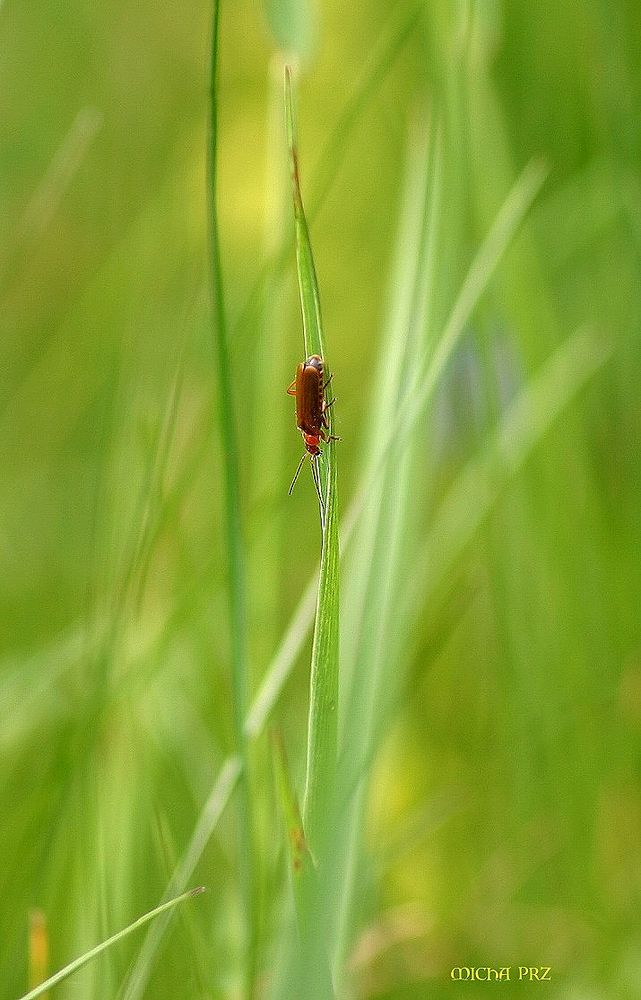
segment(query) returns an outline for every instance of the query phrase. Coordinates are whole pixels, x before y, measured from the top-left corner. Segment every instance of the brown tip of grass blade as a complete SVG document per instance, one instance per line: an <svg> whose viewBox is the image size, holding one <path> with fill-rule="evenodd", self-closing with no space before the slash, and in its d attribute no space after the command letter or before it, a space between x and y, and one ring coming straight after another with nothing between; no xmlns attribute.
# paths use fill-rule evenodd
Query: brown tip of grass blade
<svg viewBox="0 0 641 1000"><path fill-rule="evenodd" d="M290 166L292 181L295 211L297 215L303 211L300 181L294 114L292 91L292 79L293 71L291 65L285 65L285 96L287 141L290 159Z"/></svg>
<svg viewBox="0 0 641 1000"><path fill-rule="evenodd" d="M190 896L196 896L201 894L207 891L207 887L203 885L196 887L189 892Z"/></svg>
<svg viewBox="0 0 641 1000"><path fill-rule="evenodd" d="M274 729L271 733L271 737L274 754L275 771L277 786L285 828L288 840L292 870L295 876L299 876L303 871L308 860L311 864L311 859L306 841L297 797L294 788L288 764L283 738L280 730Z"/></svg>
<svg viewBox="0 0 641 1000"><path fill-rule="evenodd" d="M47 978L49 963L49 935L45 913L39 909L35 909L29 915L28 950L29 982L30 989L40 986Z"/></svg>

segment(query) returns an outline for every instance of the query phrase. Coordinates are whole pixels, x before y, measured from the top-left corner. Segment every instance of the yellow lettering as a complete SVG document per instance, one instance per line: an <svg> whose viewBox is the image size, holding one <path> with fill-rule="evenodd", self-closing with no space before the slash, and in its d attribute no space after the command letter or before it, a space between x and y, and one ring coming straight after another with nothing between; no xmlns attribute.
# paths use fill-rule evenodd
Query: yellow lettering
<svg viewBox="0 0 641 1000"><path fill-rule="evenodd" d="M526 977L529 971L528 967L519 966L519 980L521 980Z"/></svg>
<svg viewBox="0 0 641 1000"><path fill-rule="evenodd" d="M500 970L499 977L498 977L500 981L510 981L510 967L502 967Z"/></svg>
<svg viewBox="0 0 641 1000"><path fill-rule="evenodd" d="M551 967L540 967L542 974L540 977L540 981L551 981L550 973L551 971Z"/></svg>
<svg viewBox="0 0 641 1000"><path fill-rule="evenodd" d="M499 978L499 971L496 969L492 968L488 968L488 980L491 981L493 977L496 980L500 979Z"/></svg>

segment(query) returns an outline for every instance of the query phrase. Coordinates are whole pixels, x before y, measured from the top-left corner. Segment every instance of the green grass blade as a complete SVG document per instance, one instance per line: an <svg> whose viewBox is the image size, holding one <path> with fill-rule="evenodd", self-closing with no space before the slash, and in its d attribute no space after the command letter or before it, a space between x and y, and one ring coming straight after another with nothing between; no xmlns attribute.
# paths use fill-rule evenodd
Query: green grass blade
<svg viewBox="0 0 641 1000"><path fill-rule="evenodd" d="M285 67L285 96L287 137L290 160L295 221L295 234L298 277L306 358L316 353L325 359L319 292L310 238L301 193L295 121L292 94L292 77L290 67Z"/></svg>
<svg viewBox="0 0 641 1000"><path fill-rule="evenodd" d="M446 326L447 336L428 366L416 391L426 405L456 345L470 314L539 188L543 174L532 165L519 180L473 262ZM338 572L338 566L329 566L326 561L324 585L319 584L316 601L316 573L310 580L248 712L245 722L245 735L248 740L254 740L264 731L264 727L280 696L304 643L313 619L315 606L318 616L321 589L328 588ZM195 828L187 851L179 872L175 874L167 891L179 891L187 881L230 798L241 772L240 760L233 756L225 762ZM377 450L377 455L345 518L341 532L345 547L349 544L363 508L362 496L368 493L380 475L381 464L399 435L409 433L422 413L422 407L413 406L409 414L402 410L395 417L387 444ZM136 965L147 969L142 989L129 988L125 1000L137 1000L142 994L155 955L165 929L158 923L152 928ZM310 775L307 787L317 778L318 742L324 734L322 726L320 732L316 728L310 741L308 764ZM338 635L317 626L319 634L313 659L319 663L321 647L338 647ZM326 714L329 718L329 737L335 741L335 702L329 701ZM326 690L330 697L337 681L330 677L330 684L319 691L320 677L312 684L317 700ZM319 715L310 709L310 727ZM213 811L208 805L212 800L218 805ZM311 756L312 746L316 746L314 762ZM326 530L330 527L329 515Z"/></svg>
<svg viewBox="0 0 641 1000"><path fill-rule="evenodd" d="M307 763L304 814L309 840L313 850L320 849L326 823L331 813L334 791L336 762L339 659L339 559L338 516L336 498L336 465L331 459L328 493L312 653ZM325 452L334 452L333 442Z"/></svg>
<svg viewBox="0 0 641 1000"><path fill-rule="evenodd" d="M371 55L356 86L343 107L319 155L312 179L311 196L308 200L308 215L312 221L320 212L334 186L353 139L353 135L366 110L368 104L378 91L398 60L416 25L421 9L420 4L408 12L393 11L382 33L376 49ZM266 261L234 325L234 331L257 323L265 284L269 279L277 283L283 279L291 248L290 241L286 240Z"/></svg>
<svg viewBox="0 0 641 1000"><path fill-rule="evenodd" d="M304 822L312 852L319 852L334 793L336 763L339 637L339 556L336 459L334 441L329 441L319 464L323 506L321 510L322 532L322 549L311 668L306 782L304 806ZM292 177L295 224L297 265L306 355L319 354L325 361L325 373L330 373L324 346L318 285L311 244L301 195L296 136L293 108L291 70L285 69L285 97L286 125ZM329 422L328 437L333 433L333 411L328 410Z"/></svg>
<svg viewBox="0 0 641 1000"><path fill-rule="evenodd" d="M89 962L123 939L161 914L173 908L182 902L205 891L203 886L185 892L177 897L162 904L140 917L127 927L113 935L67 965L37 987L23 996L18 1000L35 1000L83 967Z"/></svg>
<svg viewBox="0 0 641 1000"><path fill-rule="evenodd" d="M191 878L211 836L226 808L239 779L242 770L240 758L232 756L224 763L210 794L200 814L188 846L166 890L166 895L180 891ZM169 916L165 915L151 927L138 954L122 994L123 1000L139 1000L144 994L150 978L155 958L169 924Z"/></svg>
<svg viewBox="0 0 641 1000"><path fill-rule="evenodd" d="M297 797L293 785L281 733L274 731L272 738L277 789L287 836L288 847L297 913L300 922L305 917L305 884L313 875L313 863L305 838L303 824Z"/></svg>
<svg viewBox="0 0 641 1000"><path fill-rule="evenodd" d="M474 261L447 324L448 335L445 344L435 355L416 391L422 396L424 406L430 400L434 388L458 341L467 319L487 284L500 258L526 212L542 181L542 174L531 166L517 183ZM259 737L284 688L303 645L312 622L315 608L316 578L314 574L294 613L277 651L272 660L246 718L245 729L247 739L253 740ZM389 449L393 448L396 435L409 432L419 418L423 408L414 406L408 414L401 412L396 415L387 444L381 448L345 518L341 532L345 546L349 545L363 508L362 496L368 493L380 474L380 467ZM208 810L204 807L185 855L195 855L194 864L217 823L239 777L240 767L237 758L229 758L223 766L210 796L218 801L220 791L224 789L224 801L221 809L214 814L209 824L202 819ZM155 941L149 957L150 962L160 942L160 935L154 935ZM235 764L231 783L227 779L227 769ZM172 881L175 890L182 887L179 878ZM126 1000L133 1000L141 993L129 993ZM208 832L205 838L201 835L205 826ZM337 636L330 641L337 643ZM329 574L330 580L336 569Z"/></svg>
<svg viewBox="0 0 641 1000"><path fill-rule="evenodd" d="M540 373L511 406L484 455L467 466L437 512L433 529L409 577L411 582L404 602L413 608L424 603L426 589L433 590L492 509L506 484L522 467L533 449L585 383L609 357L611 349L596 340L593 334L580 331L556 352ZM246 725L249 739L260 735L303 643L313 612L313 589L316 583L312 580L267 676L265 685L252 707ZM222 770L200 818L184 859L171 883L178 890L190 877L228 801L240 773L240 763L231 757ZM157 949L164 929L160 921L151 931L151 959ZM371 745L359 757L361 767L372 754ZM129 989L125 995L126 1000L134 1000L143 993ZM470 508L469 495L481 498L481 502ZM148 946L146 941L137 964ZM434 552L441 553L435 564ZM430 582L425 578L429 568Z"/></svg>
<svg viewBox="0 0 641 1000"><path fill-rule="evenodd" d="M378 441L384 440L398 413L408 384L420 364L424 341L430 339L433 277L438 257L435 246L442 219L442 153L438 118L434 115L426 135L416 134L410 144L410 153L391 283L391 300L385 334L380 346L372 398L375 402L365 476L372 483L365 493L363 515L357 529L357 541L350 555L347 576L349 583L344 623L345 669L340 703L346 707L342 719L339 772L341 802L346 804L343 828L336 837L337 879L343 869L350 872L336 908L337 976L342 974L347 946L359 901L356 889L361 856L360 835L367 788L358 780L365 770L361 763L355 780L354 763L363 761L364 749L380 731L382 693L396 689L402 664L388 656L394 634L401 630L397 602L399 583L407 574L406 557L416 549L416 521L413 497L420 473L415 434L380 457Z"/></svg>
<svg viewBox="0 0 641 1000"><path fill-rule="evenodd" d="M277 788L287 836L300 946L297 956L299 970L295 977L302 973L303 977L313 968L315 985L306 991L313 997L319 993L326 999L334 995L324 941L317 919L319 913L320 887L316 869L306 841L297 797L293 785L282 738L279 732L273 732L274 756Z"/></svg>
<svg viewBox="0 0 641 1000"><path fill-rule="evenodd" d="M602 340L592 331L580 329L560 346L512 402L498 426L478 455L468 461L435 511L429 533L410 564L398 603L398 617L401 622L419 614L450 574L491 513L497 506L505 489L519 476L537 448L588 382L611 357L613 345ZM353 761L349 781L353 787L375 754L378 733L368 736L369 744ZM387 722L394 698L386 690L382 716ZM470 496L475 498L474 504L470 504Z"/></svg>
<svg viewBox="0 0 641 1000"><path fill-rule="evenodd" d="M237 725L237 737L242 744L242 722L247 701L247 670L244 556L240 515L240 493L237 438L235 426L229 352L227 342L226 323L220 254L217 203L217 67L219 2L214 3L211 81L211 128L209 154L209 181L211 236L211 281L213 300L213 335L216 354L219 401L219 418L225 466L225 510L230 569L230 602L232 625L232 641L234 701L234 715Z"/></svg>
<svg viewBox="0 0 641 1000"><path fill-rule="evenodd" d="M220 1L214 0L212 28L210 92L210 130L208 154L208 175L210 211L210 261L213 304L213 333L218 384L220 430L224 465L225 525L229 563L229 596L231 625L233 713L236 748L243 764L239 800L239 862L244 911L247 919L245 957L245 990L248 997L252 994L255 973L257 942L256 902L254 888L253 825L248 769L247 746L244 723L248 702L249 679L248 671L246 604L246 576L242 532L237 438L235 426L230 358L228 348L219 236L217 170L218 136L218 68Z"/></svg>
<svg viewBox="0 0 641 1000"><path fill-rule="evenodd" d="M516 184L498 219L476 257L448 321L446 347L435 354L434 360L439 378L457 343L467 318L487 284L495 267L538 189L542 175L530 167ZM247 740L255 740L260 736L282 692L304 643L314 617L316 586L316 573L314 573L294 613L249 710L245 723ZM222 767L209 799L220 800L220 792L224 793L222 807L213 814L204 807L186 853L196 862L230 797L240 774L240 765L237 758L229 758ZM378 451L378 457L367 474L344 520L341 532L345 548L349 545L363 509L362 499L380 474L380 464L385 458L386 450L393 447L396 434L410 431L423 410L414 407L409 415L397 414L387 445ZM433 368L429 366L417 391L424 395L424 404L430 399L437 380ZM153 927L154 944L149 957L149 962L161 941ZM176 891L183 886L177 875L171 882ZM129 992L126 1000L133 1000L142 994ZM186 867L181 877L188 878L193 870ZM228 770L233 767L233 779L228 781Z"/></svg>
<svg viewBox="0 0 641 1000"><path fill-rule="evenodd" d="M433 590L496 504L502 489L522 467L533 449L585 383L609 357L612 350L586 331L580 331L556 352L540 373L511 406L484 455L467 466L437 512L433 529L409 577L412 582L403 602L414 608L424 603L426 589ZM316 582L312 580L267 676L264 688L254 701L246 726L249 739L258 738L275 704L303 642L313 614L313 590ZM171 883L178 890L190 877L231 795L240 772L240 764L236 758L230 758L222 769L211 796L203 810L187 852ZM164 927L160 921L154 927L139 956L137 967L147 948L150 961L158 948ZM139 990L128 989L124 1000L133 1000L141 996L147 981L147 976ZM372 753L371 745L360 756L361 768ZM481 502L470 507L470 495L481 498ZM438 560L434 561L434 552L440 552ZM429 566L430 582L425 578ZM352 529L354 517L347 528Z"/></svg>
<svg viewBox="0 0 641 1000"><path fill-rule="evenodd" d="M255 739L262 733L269 717L275 706L306 639L313 620L317 601L318 583L317 570L312 576L304 593L301 598L276 652L268 668L248 714L245 726L248 739Z"/></svg>
<svg viewBox="0 0 641 1000"><path fill-rule="evenodd" d="M266 15L277 45L283 52L303 58L308 57L315 47L317 31L314 5L308 0L265 0Z"/></svg>
<svg viewBox="0 0 641 1000"><path fill-rule="evenodd" d="M380 449L379 462L371 474L370 479L376 476L389 448L398 447L408 436L433 395L473 312L499 263L510 245L540 190L547 175L547 168L541 162L531 161L524 169L501 207L487 236L480 247L470 267L435 349L428 347L405 397L389 433ZM366 491L372 484L368 481Z"/></svg>
<svg viewBox="0 0 641 1000"><path fill-rule="evenodd" d="M376 48L370 56L357 85L342 109L335 125L322 148L312 180L312 192L308 204L309 217L312 222L319 213L336 181L349 150L349 141L358 124L363 120L370 102L392 70L414 32L424 4L418 3L408 10L396 5L391 7L389 21L385 24Z"/></svg>
<svg viewBox="0 0 641 1000"><path fill-rule="evenodd" d="M482 294L540 188L546 173L541 164L531 163L516 182L474 258L435 347L432 332L434 322L429 310L440 219L438 125L434 123L430 155L433 166L422 171L432 181L422 210L418 197L414 217L423 214L422 233L401 271L415 272L405 292L406 304L400 303L379 379L376 441L365 476L365 512L353 579L362 578L352 589L348 606L352 615L346 625L346 640L350 650L345 664L352 681L341 748L341 800L349 799L381 733L385 706L398 690L399 672L389 675L389 664L395 662L394 633L412 620L402 616L396 598L406 573L402 560L412 555L412 523L411 484L421 472L411 465L416 424L427 407ZM337 850L346 854L345 869L357 871L360 856L359 837L364 798L360 793L351 800L345 841ZM342 965L350 932L350 901L354 884L350 881L341 897L338 938L338 966ZM402 235L401 254L406 250L407 236ZM396 280L399 296L403 294L403 281ZM418 339L417 326L427 331Z"/></svg>
<svg viewBox="0 0 641 1000"><path fill-rule="evenodd" d="M587 381L606 363L612 352L613 345L596 336L592 330L580 329L557 349L512 403L482 454L468 463L435 513L433 524L411 577L411 592L424 595L435 589L470 542L510 481L516 477L537 445L545 436ZM469 504L470 495L475 498L474 504Z"/></svg>

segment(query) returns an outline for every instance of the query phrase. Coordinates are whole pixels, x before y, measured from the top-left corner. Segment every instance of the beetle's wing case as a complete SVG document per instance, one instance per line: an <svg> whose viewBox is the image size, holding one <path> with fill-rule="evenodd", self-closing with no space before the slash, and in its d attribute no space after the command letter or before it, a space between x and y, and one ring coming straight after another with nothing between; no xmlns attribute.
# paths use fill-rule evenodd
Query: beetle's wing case
<svg viewBox="0 0 641 1000"><path fill-rule="evenodd" d="M299 365L296 380L296 405L297 425L300 430L307 434L318 435L320 431L323 411L323 368L306 364Z"/></svg>

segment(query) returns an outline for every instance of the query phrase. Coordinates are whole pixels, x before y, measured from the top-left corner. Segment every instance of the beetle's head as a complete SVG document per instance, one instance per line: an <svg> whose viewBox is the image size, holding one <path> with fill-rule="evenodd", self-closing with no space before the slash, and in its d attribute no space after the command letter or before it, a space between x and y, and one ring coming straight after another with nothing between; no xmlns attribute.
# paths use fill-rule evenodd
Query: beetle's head
<svg viewBox="0 0 641 1000"><path fill-rule="evenodd" d="M306 367L312 367L316 369L319 373L323 374L324 365L323 360L320 356L316 355L312 355L307 359L305 363Z"/></svg>

